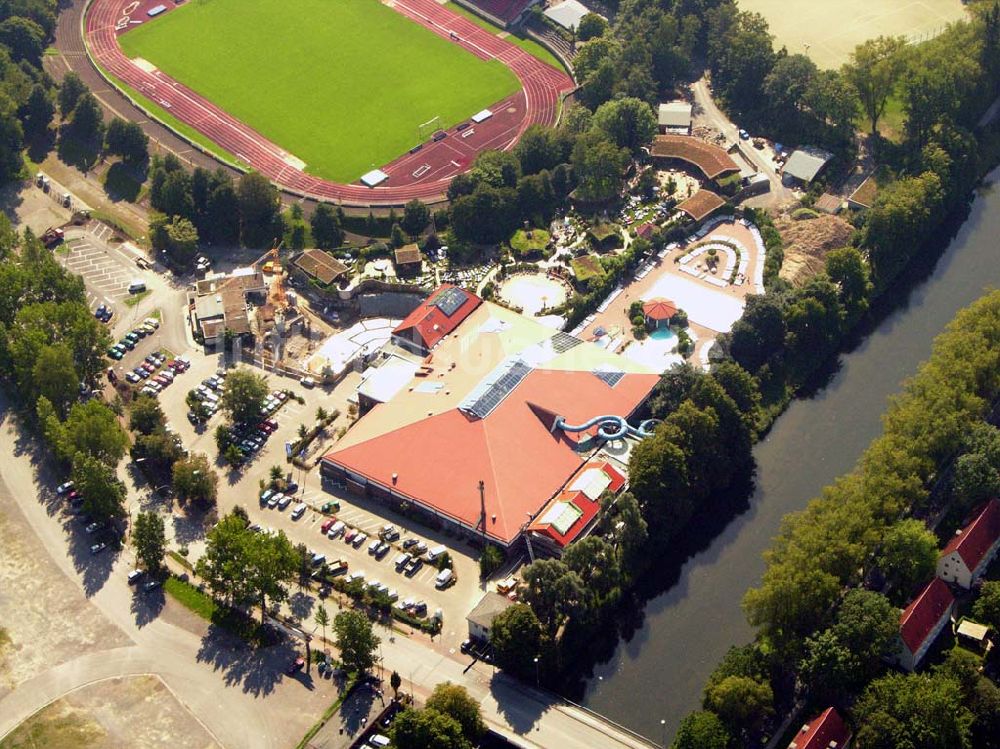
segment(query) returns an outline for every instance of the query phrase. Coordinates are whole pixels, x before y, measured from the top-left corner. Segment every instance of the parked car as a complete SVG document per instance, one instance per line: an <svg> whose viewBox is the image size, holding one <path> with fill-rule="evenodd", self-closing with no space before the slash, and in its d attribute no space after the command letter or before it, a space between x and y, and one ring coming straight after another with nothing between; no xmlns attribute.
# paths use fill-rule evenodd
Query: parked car
<svg viewBox="0 0 1000 749"><path fill-rule="evenodd" d="M355 548L359 548L368 540L368 535L362 532L355 536L354 541L353 539L352 544Z"/></svg>
<svg viewBox="0 0 1000 749"><path fill-rule="evenodd" d="M345 532L346 528L346 524L342 521L337 521L332 525L327 534L327 537L332 540L341 534Z"/></svg>
<svg viewBox="0 0 1000 749"><path fill-rule="evenodd" d="M394 558L393 563L397 571L402 571L410 561L412 557L409 553L402 552Z"/></svg>
<svg viewBox="0 0 1000 749"><path fill-rule="evenodd" d="M444 589L453 583L455 578L454 572L450 569L447 568L440 571L435 579L435 587L439 589Z"/></svg>
<svg viewBox="0 0 1000 749"><path fill-rule="evenodd" d="M336 522L335 518L330 518L323 522L321 526L321 534L326 535L330 529Z"/></svg>
<svg viewBox="0 0 1000 749"><path fill-rule="evenodd" d="M382 541L376 549L374 553L375 558L379 560L383 559L391 550L391 546L388 542Z"/></svg>
<svg viewBox="0 0 1000 749"><path fill-rule="evenodd" d="M282 494L279 500L278 505L279 510L285 510L290 504L292 500L289 496Z"/></svg>
<svg viewBox="0 0 1000 749"><path fill-rule="evenodd" d="M161 585L161 580L153 578L147 581L143 586L143 592L149 592L157 588Z"/></svg>
<svg viewBox="0 0 1000 749"><path fill-rule="evenodd" d="M283 495L276 493L270 496L266 501L267 507L271 509L275 509L278 505L278 503Z"/></svg>
<svg viewBox="0 0 1000 749"><path fill-rule="evenodd" d="M90 551L93 556L101 552L107 548L106 544L102 542L94 544L90 547Z"/></svg>
<svg viewBox="0 0 1000 749"><path fill-rule="evenodd" d="M297 520L303 516L307 507L304 503L300 503L292 510L291 515L292 520ZM287 498L290 502L290 498L286 497Z"/></svg>
<svg viewBox="0 0 1000 749"><path fill-rule="evenodd" d="M128 574L127 579L129 586L134 584L143 576L143 572L140 570L133 569Z"/></svg>
<svg viewBox="0 0 1000 749"><path fill-rule="evenodd" d="M413 577L422 567L424 563L422 559L418 558L414 558L409 561L405 567L404 574L408 577Z"/></svg>
<svg viewBox="0 0 1000 749"><path fill-rule="evenodd" d="M57 486L56 491L57 495L63 495L73 489L74 485L74 481L67 481Z"/></svg>
<svg viewBox="0 0 1000 749"><path fill-rule="evenodd" d="M344 538L345 543L351 543L355 537L359 532L355 529L352 528L345 531Z"/></svg>

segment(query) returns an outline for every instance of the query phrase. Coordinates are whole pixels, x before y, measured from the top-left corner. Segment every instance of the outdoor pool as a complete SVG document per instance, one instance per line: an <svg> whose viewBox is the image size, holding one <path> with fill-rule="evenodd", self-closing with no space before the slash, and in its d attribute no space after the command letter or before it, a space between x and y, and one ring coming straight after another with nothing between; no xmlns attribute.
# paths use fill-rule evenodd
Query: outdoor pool
<svg viewBox="0 0 1000 749"><path fill-rule="evenodd" d="M520 274L511 277L501 282L498 291L500 297L506 302L521 308L524 315L535 316L544 308L551 308L560 306L566 301L567 293L565 284L541 274Z"/></svg>
<svg viewBox="0 0 1000 749"><path fill-rule="evenodd" d="M661 328L654 331L643 341L632 341L621 354L632 361L649 367L659 372L665 371L674 365L683 363L683 357L673 351L677 344L677 335L668 328Z"/></svg>

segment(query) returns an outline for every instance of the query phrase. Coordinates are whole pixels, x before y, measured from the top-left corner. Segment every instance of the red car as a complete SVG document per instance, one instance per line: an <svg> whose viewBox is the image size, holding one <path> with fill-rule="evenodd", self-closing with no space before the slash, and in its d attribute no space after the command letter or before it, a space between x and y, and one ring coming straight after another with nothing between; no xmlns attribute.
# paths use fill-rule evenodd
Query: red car
<svg viewBox="0 0 1000 749"><path fill-rule="evenodd" d="M303 657L299 657L292 661L286 669L286 673L291 676L296 674L299 671L303 669L305 665L305 661Z"/></svg>
<svg viewBox="0 0 1000 749"><path fill-rule="evenodd" d="M325 521L321 526L321 533L326 535L329 530L337 520L334 518L330 518Z"/></svg>

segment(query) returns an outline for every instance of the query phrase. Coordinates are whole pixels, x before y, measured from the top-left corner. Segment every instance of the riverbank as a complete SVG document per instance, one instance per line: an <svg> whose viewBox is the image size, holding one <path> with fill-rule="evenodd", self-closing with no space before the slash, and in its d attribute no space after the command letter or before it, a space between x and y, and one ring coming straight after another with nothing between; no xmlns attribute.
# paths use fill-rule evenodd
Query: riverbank
<svg viewBox="0 0 1000 749"><path fill-rule="evenodd" d="M898 292L882 297L888 301L873 306L868 322L858 327L846 353L825 369L826 379L816 379L805 398L793 401L754 450L757 467L756 484L743 512L727 520L711 519L721 529L703 545L689 537L674 556L681 558L650 576L654 593L626 624L622 639L610 657L596 665L585 687L585 704L637 730L657 735L664 719L671 734L685 713L698 706L704 681L730 645L748 641L753 635L739 605L745 591L758 582L764 568L762 556L785 514L802 508L823 486L850 469L861 452L878 432L886 400L929 352L932 339L957 310L975 300L987 286L1000 284L1000 269L994 260L993 237L1000 236L1000 197L992 185L999 175L994 172L947 228L935 251L924 254L896 284ZM652 691L645 686L669 680L670 689Z"/></svg>

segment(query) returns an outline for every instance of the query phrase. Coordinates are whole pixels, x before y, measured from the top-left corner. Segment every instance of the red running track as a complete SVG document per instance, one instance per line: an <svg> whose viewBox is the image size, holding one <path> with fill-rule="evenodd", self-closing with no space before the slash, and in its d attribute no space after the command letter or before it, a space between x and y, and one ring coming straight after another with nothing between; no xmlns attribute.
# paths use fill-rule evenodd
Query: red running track
<svg viewBox="0 0 1000 749"><path fill-rule="evenodd" d="M444 141L426 144L417 154L406 154L382 168L390 177L379 187L369 188L361 184L338 184L308 174L288 162L288 153L208 100L158 70L150 72L133 64L118 47L117 36L129 27L119 23L129 12L144 17L147 3L130 0L93 0L85 12L85 39L88 51L101 69L136 90L273 181L283 189L317 199L357 205L400 204L415 198L431 201L442 197L452 176L468 166L475 153L488 148L510 148L530 124L553 125L557 120L560 96L574 87L572 78L432 0L395 0L390 7L484 60L497 59L514 71L523 88L519 93L494 106L495 120L473 126L480 132L465 140L452 130Z"/></svg>

